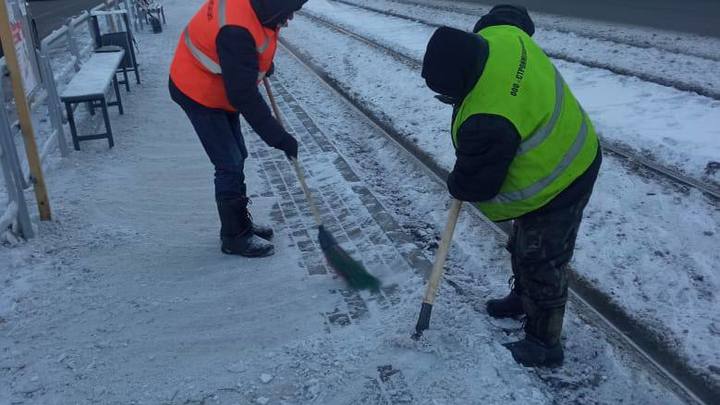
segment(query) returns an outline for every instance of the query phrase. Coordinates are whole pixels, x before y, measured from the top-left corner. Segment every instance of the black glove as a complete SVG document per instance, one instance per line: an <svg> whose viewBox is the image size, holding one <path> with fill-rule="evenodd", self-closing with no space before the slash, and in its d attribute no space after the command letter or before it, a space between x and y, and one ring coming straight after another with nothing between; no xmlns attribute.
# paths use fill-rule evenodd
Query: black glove
<svg viewBox="0 0 720 405"><path fill-rule="evenodd" d="M274 62L271 62L270 68L268 70L264 76L270 78L268 77L272 76L275 70L275 66Z"/></svg>
<svg viewBox="0 0 720 405"><path fill-rule="evenodd" d="M459 192L459 188L457 184L456 185L456 180L454 171L450 172L446 183L448 188L448 192L456 199L462 201L467 201L467 198L460 193Z"/></svg>
<svg viewBox="0 0 720 405"><path fill-rule="evenodd" d="M293 136L286 132L286 135L280 143L274 147L283 151L289 159L297 159L298 153L298 144L296 140Z"/></svg>

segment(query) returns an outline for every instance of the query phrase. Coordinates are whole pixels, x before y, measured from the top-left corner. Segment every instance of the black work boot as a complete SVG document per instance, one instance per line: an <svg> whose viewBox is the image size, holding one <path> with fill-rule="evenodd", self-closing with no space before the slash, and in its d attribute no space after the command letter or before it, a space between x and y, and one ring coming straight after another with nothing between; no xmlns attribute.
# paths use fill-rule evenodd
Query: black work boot
<svg viewBox="0 0 720 405"><path fill-rule="evenodd" d="M511 278L511 290L507 296L503 298L489 300L486 304L487 313L494 318L505 318L521 316L525 314L520 294L520 286L516 279L513 284Z"/></svg>
<svg viewBox="0 0 720 405"><path fill-rule="evenodd" d="M251 221L247 212L247 198L237 198L235 199L220 199L216 200L221 221L221 230L220 234L222 243L221 249L223 253L243 256L248 257L264 257L274 254L274 246L267 241L258 237L253 231L253 226Z"/></svg>
<svg viewBox="0 0 720 405"><path fill-rule="evenodd" d="M251 223L252 231L255 235L268 241L272 240L274 233L273 229L269 225L260 224L254 221L247 207L252 202L246 197L242 197L244 204L243 211L240 213L243 217L243 221L247 220Z"/></svg>
<svg viewBox="0 0 720 405"><path fill-rule="evenodd" d="M502 345L509 349L515 361L526 367L545 367L554 368L562 366L564 355L562 347L560 343L548 346L540 340L527 333L524 339L516 342L506 343Z"/></svg>
<svg viewBox="0 0 720 405"><path fill-rule="evenodd" d="M561 304L555 303L551 306L541 307L534 303L527 297L523 295L522 300L527 316L525 326L525 339L515 342L504 344L511 352L517 362L526 367L558 367L562 365L564 358L564 354L560 340L565 309L564 300Z"/></svg>

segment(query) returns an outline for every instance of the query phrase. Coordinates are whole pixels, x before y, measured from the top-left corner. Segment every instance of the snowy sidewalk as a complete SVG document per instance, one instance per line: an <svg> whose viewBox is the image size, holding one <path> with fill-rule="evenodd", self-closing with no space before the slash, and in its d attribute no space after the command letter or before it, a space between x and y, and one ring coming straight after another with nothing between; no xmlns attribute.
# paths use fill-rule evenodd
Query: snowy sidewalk
<svg viewBox="0 0 720 405"><path fill-rule="evenodd" d="M300 156L307 169L309 183L321 201L323 217L340 242L385 282L380 294L350 292L326 267L315 241L316 233L304 198L282 153L266 146L244 126L250 154L246 171L255 219L270 219L277 230L275 257L249 260L220 254L217 216L212 195L212 168L182 111L168 99L167 70L178 35L201 1L166 1L170 24L162 35L141 35L144 85L127 95L126 115L115 120L117 146L109 151L103 142L90 143L47 175L57 220L41 227L40 237L14 249L0 248L0 403L55 404L77 403L130 404L393 404L548 403L583 402L678 403L677 399L607 342L604 334L569 312L567 322L567 364L562 370L537 372L517 366L501 343L517 338L518 322L496 325L472 307L504 287L509 261L506 253L477 220L465 214L458 225L457 241L451 253L448 278L456 287L443 286L430 330L419 344L410 339L423 287L421 274L429 267L446 214L446 190L432 181L412 162L281 52L274 84L285 118L300 141Z"/></svg>
<svg viewBox="0 0 720 405"><path fill-rule="evenodd" d="M358 294L343 290L343 284L329 275L315 241L316 235L306 203L283 155L259 142L245 127L251 156L247 169L249 188L254 193L252 210L257 219L272 219L278 232L275 257L252 260L222 255L219 251L217 215L212 195L212 168L183 113L167 97L167 70L182 24L198 6L175 2L167 7L182 13L162 36L141 35L145 84L126 95L126 115L115 119L117 148L108 150L103 142L90 143L49 173L56 220L41 227L40 237L18 248L0 250L3 284L0 314L0 403L193 403L213 398L223 403L244 403L297 396L294 401L315 397L322 388L319 381L290 381L274 377L282 346L320 333L324 334L368 318L368 305ZM369 253L362 257L371 269L393 269L407 278L410 266L404 258L427 267L429 263L415 260L417 248L405 249L402 256L385 235L389 232L402 239L396 225L362 184L295 103L281 103L290 124L304 137L301 148L312 184L319 184L325 222L343 244L353 237L358 248ZM385 309L398 299L393 285L366 299L372 305ZM403 377L390 367L381 371L389 382Z"/></svg>

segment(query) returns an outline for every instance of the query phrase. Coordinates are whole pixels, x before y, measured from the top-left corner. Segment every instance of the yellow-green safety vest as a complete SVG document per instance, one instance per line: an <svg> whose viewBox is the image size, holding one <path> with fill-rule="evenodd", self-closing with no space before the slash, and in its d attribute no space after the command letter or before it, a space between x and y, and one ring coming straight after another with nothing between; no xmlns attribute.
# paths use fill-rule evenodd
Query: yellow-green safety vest
<svg viewBox="0 0 720 405"><path fill-rule="evenodd" d="M590 120L555 67L539 46L523 31L516 27L503 25L488 27L478 32L489 44L489 54L483 73L474 87L456 110L452 128L453 144L457 147L457 131L467 119L476 114L494 114L506 118L515 126L521 137L521 143L498 195L489 200L476 203L483 213L494 222L516 218L540 208L549 202L587 170L594 160L599 146L596 133Z"/></svg>

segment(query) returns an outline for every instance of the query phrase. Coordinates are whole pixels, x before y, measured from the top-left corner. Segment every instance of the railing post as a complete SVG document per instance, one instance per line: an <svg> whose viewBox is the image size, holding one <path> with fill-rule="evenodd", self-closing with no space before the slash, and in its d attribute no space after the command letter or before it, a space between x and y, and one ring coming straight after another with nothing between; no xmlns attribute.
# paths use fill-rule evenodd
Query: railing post
<svg viewBox="0 0 720 405"><path fill-rule="evenodd" d="M57 137L58 147L63 158L68 155L69 151L64 134L62 111L62 105L57 90L57 86L47 53L46 49L39 51L37 56L41 70L41 73L44 77L45 88L47 95L47 104L51 122L53 128L57 133Z"/></svg>
<svg viewBox="0 0 720 405"><path fill-rule="evenodd" d="M10 162L10 166L14 172L14 175L17 180L17 183L23 190L29 188L31 184L25 174L12 137L12 128L7 116L7 112L4 105L0 104L0 116L4 117L4 120L8 122L6 126L10 129L9 135L7 137L8 142L12 142L12 149L6 149L5 158ZM0 88L0 100L5 100L5 95L1 85ZM2 121L1 117L0 121Z"/></svg>
<svg viewBox="0 0 720 405"><path fill-rule="evenodd" d="M17 207L17 212L16 217L19 227L20 236L26 239L34 237L34 233L23 191L22 183L23 177L21 167L12 167L19 165L16 148L12 138L12 132L5 108L0 106L0 170L2 170L9 199L9 203L15 203Z"/></svg>
<svg viewBox="0 0 720 405"><path fill-rule="evenodd" d="M106 22L111 33L112 32L118 32L116 24L115 15L111 14L106 14L105 16ZM104 11L108 11L112 10L114 1L109 1L104 4L103 10L104 8Z"/></svg>
<svg viewBox="0 0 720 405"><path fill-rule="evenodd" d="M132 0L123 0L126 11L127 9L128 16L133 23L132 24L132 30L136 33L139 29L138 22Z"/></svg>
<svg viewBox="0 0 720 405"><path fill-rule="evenodd" d="M80 70L81 60L80 53L74 34L74 27L71 19L67 19L67 27L68 47L71 53L75 58L74 67L76 72Z"/></svg>

